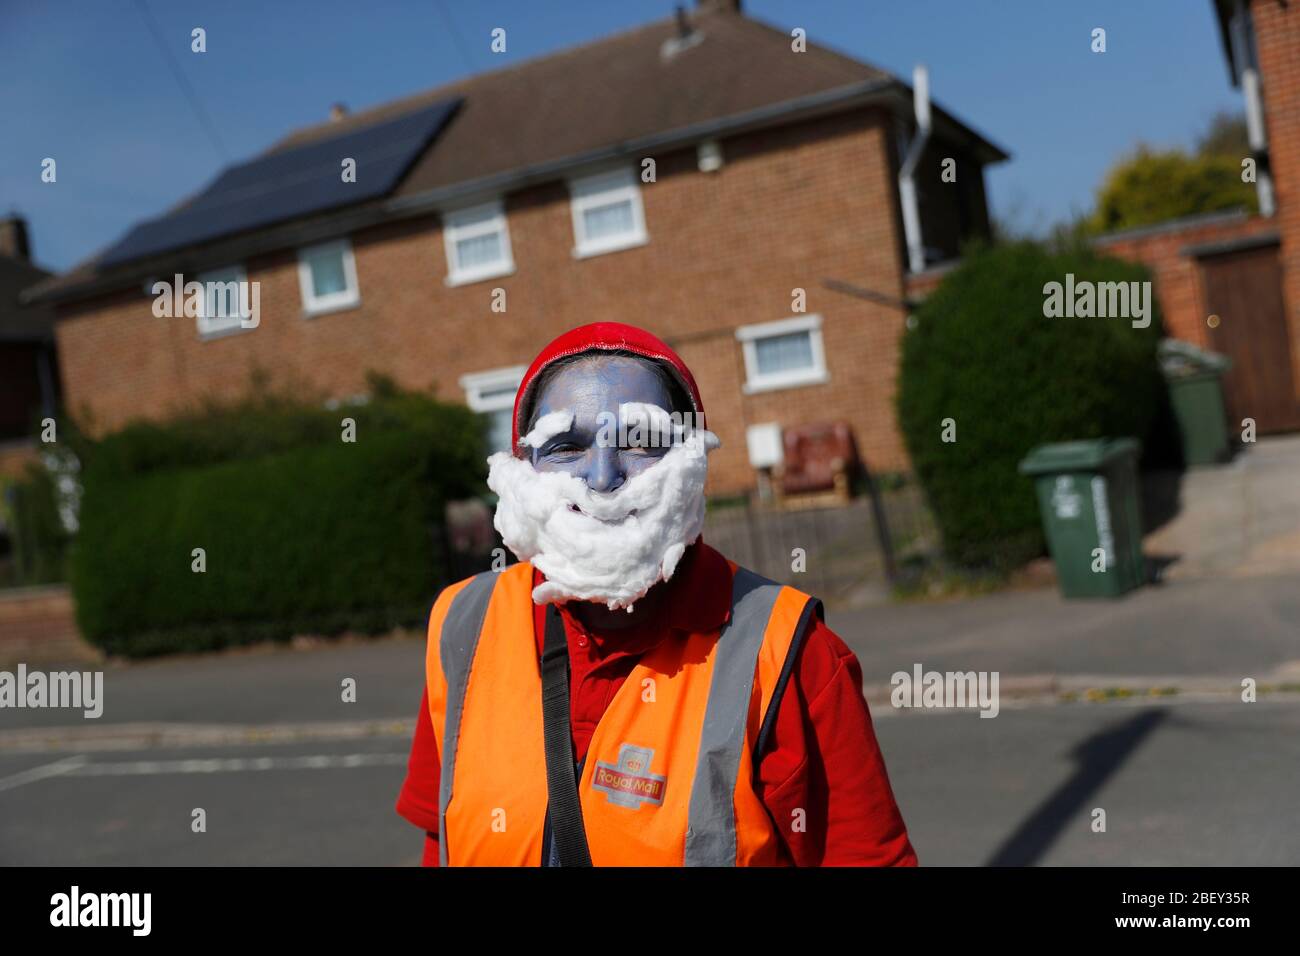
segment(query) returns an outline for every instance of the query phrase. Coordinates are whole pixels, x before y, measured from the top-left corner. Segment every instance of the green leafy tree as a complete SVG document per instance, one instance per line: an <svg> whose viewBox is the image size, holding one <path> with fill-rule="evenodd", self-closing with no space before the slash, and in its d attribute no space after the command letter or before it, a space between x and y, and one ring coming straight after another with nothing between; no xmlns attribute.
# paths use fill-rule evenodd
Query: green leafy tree
<svg viewBox="0 0 1300 956"><path fill-rule="evenodd" d="M1244 158L1251 155L1246 121L1243 115L1226 112L1219 112L1213 117L1197 143L1197 154L1201 156L1221 156L1233 158L1238 164Z"/></svg>
<svg viewBox="0 0 1300 956"><path fill-rule="evenodd" d="M1096 209L1088 222L1088 231L1099 234L1150 225L1197 214L1241 208L1258 209L1254 186L1242 181L1240 159L1225 155L1190 155L1180 150L1156 151L1140 145L1135 152L1115 166L1107 176L1099 192Z"/></svg>

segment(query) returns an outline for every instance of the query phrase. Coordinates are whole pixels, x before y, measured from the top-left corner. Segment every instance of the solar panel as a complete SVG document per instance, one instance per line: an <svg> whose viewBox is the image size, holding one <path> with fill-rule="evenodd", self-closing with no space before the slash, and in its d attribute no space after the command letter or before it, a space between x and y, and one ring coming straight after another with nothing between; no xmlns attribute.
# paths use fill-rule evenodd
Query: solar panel
<svg viewBox="0 0 1300 956"><path fill-rule="evenodd" d="M203 192L181 209L135 226L102 256L100 265L109 266L389 194L462 102L457 98L319 141L260 157L224 170ZM356 160L356 182L342 181L342 160L349 157Z"/></svg>

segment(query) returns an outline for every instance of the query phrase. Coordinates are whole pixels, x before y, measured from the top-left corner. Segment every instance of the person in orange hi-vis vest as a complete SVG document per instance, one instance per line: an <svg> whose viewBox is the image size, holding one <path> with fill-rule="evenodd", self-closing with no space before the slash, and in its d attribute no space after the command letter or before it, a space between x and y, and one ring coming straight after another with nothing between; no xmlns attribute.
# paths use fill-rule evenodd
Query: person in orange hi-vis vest
<svg viewBox="0 0 1300 956"><path fill-rule="evenodd" d="M864 698L857 659L825 625L819 600L732 563L701 541L707 456L719 441L706 427L699 388L680 356L649 331L605 321L571 330L550 343L529 366L515 395L512 450L489 457L489 486L498 498L494 524L520 563L487 571L443 589L429 616L425 693L398 812L426 831L425 864L448 866L591 866L916 865L916 858L891 789Z"/></svg>

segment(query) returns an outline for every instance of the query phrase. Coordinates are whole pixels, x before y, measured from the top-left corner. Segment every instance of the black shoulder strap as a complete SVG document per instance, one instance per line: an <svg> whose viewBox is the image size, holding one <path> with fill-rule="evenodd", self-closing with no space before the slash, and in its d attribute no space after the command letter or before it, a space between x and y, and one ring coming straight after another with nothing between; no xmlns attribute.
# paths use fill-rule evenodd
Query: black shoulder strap
<svg viewBox="0 0 1300 956"><path fill-rule="evenodd" d="M758 735L752 758L755 764L765 755L775 723L778 711L805 636L812 629L814 615L818 620L823 619L824 613L821 601L815 598L810 598L805 605L795 629L795 633L788 651L775 689L771 698Z"/></svg>
<svg viewBox="0 0 1300 956"><path fill-rule="evenodd" d="M570 724L569 661L563 623L556 606L552 604L547 607L544 647L541 664L544 734L548 789L548 819L560 866L592 866L578 793Z"/></svg>

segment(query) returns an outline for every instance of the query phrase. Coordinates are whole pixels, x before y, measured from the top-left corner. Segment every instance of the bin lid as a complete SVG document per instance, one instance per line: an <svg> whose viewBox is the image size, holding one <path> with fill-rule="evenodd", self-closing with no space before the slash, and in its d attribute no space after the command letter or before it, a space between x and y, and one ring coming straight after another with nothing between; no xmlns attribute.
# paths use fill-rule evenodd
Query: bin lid
<svg viewBox="0 0 1300 956"><path fill-rule="evenodd" d="M1232 362L1229 356L1202 349L1192 343L1177 339L1165 338L1158 343L1157 356L1162 371L1167 379L1177 379L1194 376L1203 376L1207 374L1222 374L1231 368Z"/></svg>
<svg viewBox="0 0 1300 956"><path fill-rule="evenodd" d="M1046 444L1033 448L1019 464L1018 469L1020 473L1028 475L1062 472L1096 470L1113 461L1130 456L1136 457L1141 448L1141 443L1133 437L1119 437Z"/></svg>

